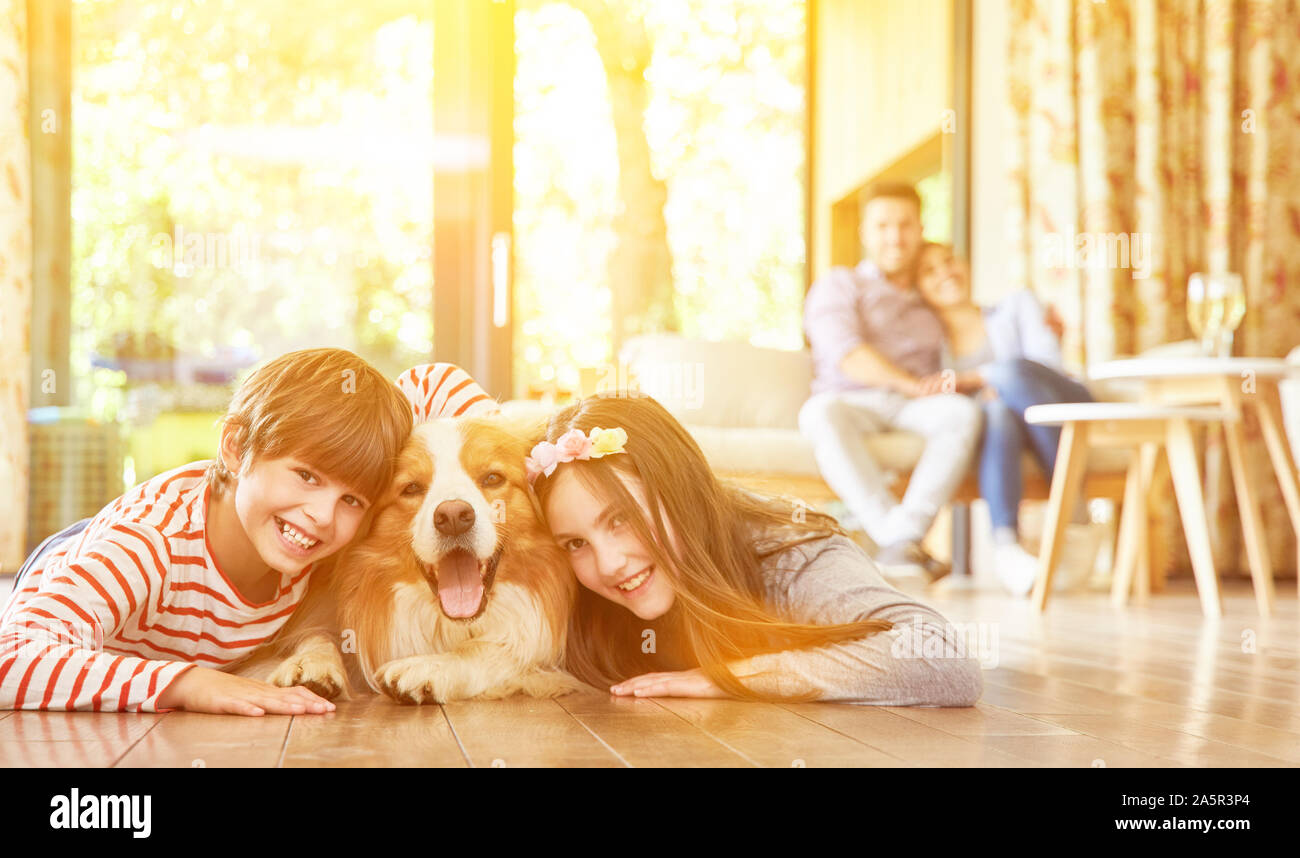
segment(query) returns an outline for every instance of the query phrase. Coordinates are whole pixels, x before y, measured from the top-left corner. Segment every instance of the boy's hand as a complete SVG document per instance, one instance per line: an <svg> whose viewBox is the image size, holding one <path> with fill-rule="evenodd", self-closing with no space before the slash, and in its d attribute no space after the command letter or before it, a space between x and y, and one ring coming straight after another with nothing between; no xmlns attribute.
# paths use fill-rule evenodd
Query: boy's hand
<svg viewBox="0 0 1300 858"><path fill-rule="evenodd" d="M184 672L165 689L158 699L157 708L164 709L180 708L188 711L255 716L267 714L291 714L324 713L334 711L334 704L301 686L282 688L260 681L204 667L192 667Z"/></svg>

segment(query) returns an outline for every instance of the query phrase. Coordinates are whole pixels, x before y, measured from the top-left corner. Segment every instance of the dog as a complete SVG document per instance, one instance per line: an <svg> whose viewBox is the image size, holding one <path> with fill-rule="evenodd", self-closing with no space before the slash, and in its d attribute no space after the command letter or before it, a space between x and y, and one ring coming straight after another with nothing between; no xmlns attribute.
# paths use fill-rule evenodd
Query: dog
<svg viewBox="0 0 1300 858"><path fill-rule="evenodd" d="M439 703L476 698L502 698L518 693L549 698L587 687L560 668L570 613L577 595L577 583L564 555L547 530L526 476L527 434L496 417L436 419L416 426L401 453L391 483L375 506L367 531L342 551L330 568L314 571L307 595L274 643L283 661L263 661L238 672L284 687L302 685L327 698L349 697L352 687L368 687L406 704Z"/></svg>

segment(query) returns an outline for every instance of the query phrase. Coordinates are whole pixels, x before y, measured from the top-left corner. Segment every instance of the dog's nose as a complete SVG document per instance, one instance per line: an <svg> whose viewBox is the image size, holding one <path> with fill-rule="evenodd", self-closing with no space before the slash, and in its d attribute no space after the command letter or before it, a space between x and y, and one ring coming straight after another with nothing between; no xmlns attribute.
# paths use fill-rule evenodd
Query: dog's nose
<svg viewBox="0 0 1300 858"><path fill-rule="evenodd" d="M435 528L441 533L448 536L456 536L468 531L475 523L475 514L472 507L467 502L459 500L449 500L441 503L435 508L434 519Z"/></svg>

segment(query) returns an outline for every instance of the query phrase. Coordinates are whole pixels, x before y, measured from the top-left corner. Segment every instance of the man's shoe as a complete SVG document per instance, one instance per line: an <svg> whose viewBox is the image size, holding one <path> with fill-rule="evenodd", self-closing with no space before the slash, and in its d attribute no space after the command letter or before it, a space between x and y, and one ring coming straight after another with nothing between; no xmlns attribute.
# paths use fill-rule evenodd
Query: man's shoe
<svg viewBox="0 0 1300 858"><path fill-rule="evenodd" d="M1024 598L1031 593L1037 578L1038 562L1037 558L1027 552L1015 541L994 546L994 561L997 577L1007 593L1018 598Z"/></svg>
<svg viewBox="0 0 1300 858"><path fill-rule="evenodd" d="M928 553L925 549L919 546L917 547L924 559L923 562L925 567L927 579L929 583L933 583L947 576L951 573L951 565L943 562Z"/></svg>
<svg viewBox="0 0 1300 858"><path fill-rule="evenodd" d="M926 573L923 560L920 556L918 543L911 541L903 541L890 544L879 549L873 557L883 576L889 579L925 577Z"/></svg>
<svg viewBox="0 0 1300 858"><path fill-rule="evenodd" d="M930 555L915 541L901 541L883 547L873 558L886 578L898 578L921 577L931 583L944 577L951 571L950 567Z"/></svg>

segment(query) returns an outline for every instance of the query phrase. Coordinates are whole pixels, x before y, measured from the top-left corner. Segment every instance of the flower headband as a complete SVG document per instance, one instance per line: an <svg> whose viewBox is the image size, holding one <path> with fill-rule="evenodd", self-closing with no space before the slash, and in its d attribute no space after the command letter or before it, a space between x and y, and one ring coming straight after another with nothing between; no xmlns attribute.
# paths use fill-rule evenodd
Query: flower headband
<svg viewBox="0 0 1300 858"><path fill-rule="evenodd" d="M578 429L571 429L559 438L555 444L544 441L535 445L525 462L527 475L531 485L539 475L550 476L559 464L576 460L596 459L608 455L625 452L624 445L628 437L626 431L621 428L604 429L595 426L587 436Z"/></svg>

